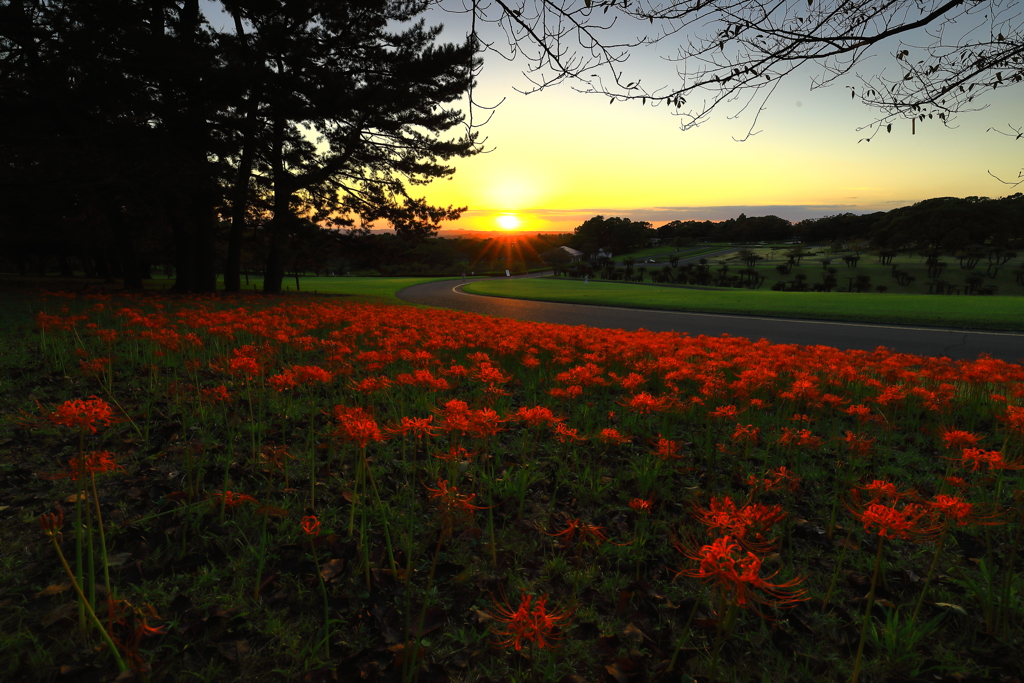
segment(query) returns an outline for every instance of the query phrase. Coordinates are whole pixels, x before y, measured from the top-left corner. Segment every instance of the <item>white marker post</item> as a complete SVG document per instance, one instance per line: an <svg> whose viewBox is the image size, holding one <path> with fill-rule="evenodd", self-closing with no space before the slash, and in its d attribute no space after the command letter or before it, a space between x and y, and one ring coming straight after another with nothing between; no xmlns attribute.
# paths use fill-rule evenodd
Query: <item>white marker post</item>
<svg viewBox="0 0 1024 683"><path fill-rule="evenodd" d="M507 268L505 271L506 273L506 277L510 277L510 272Z"/></svg>

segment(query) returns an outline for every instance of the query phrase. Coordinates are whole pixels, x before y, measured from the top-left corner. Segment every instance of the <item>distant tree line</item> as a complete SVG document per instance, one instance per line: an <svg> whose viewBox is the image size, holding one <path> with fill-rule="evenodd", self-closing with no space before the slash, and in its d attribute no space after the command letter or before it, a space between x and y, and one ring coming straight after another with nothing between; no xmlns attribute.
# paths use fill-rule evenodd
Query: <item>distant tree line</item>
<svg viewBox="0 0 1024 683"><path fill-rule="evenodd" d="M612 254L622 254L644 247L655 237L680 247L701 242L756 243L782 243L792 241L819 244L862 242L864 247L894 250L927 249L956 253L974 245L983 245L995 248L1024 248L1024 194L1018 193L1007 197L996 199L976 197L931 199L888 211L863 214L846 213L805 220L794 223L774 215L748 217L741 213L737 218L719 221L674 220L655 229L646 221L632 221L626 218L595 216L576 228L569 245L589 255L596 255L600 249Z"/></svg>

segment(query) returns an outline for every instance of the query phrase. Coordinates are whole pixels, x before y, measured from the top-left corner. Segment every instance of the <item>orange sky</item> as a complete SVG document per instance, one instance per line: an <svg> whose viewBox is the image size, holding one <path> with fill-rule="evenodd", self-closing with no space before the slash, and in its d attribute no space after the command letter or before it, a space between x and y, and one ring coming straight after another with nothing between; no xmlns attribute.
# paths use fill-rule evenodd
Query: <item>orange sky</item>
<svg viewBox="0 0 1024 683"><path fill-rule="evenodd" d="M866 134L856 129L873 120L872 113L840 87L810 91L807 79L795 78L778 90L757 124L758 133L745 142L735 142L752 124L748 115L730 121L727 109L698 129L682 133L668 109L617 102L576 92L565 85L526 96L513 90L526 84L516 66L487 57L475 98L486 105L504 100L482 131L489 153L454 162L458 170L452 179L434 182L424 189L429 202L469 207L463 218L443 227L481 230L570 231L592 215L625 216L658 224L676 219L726 219L744 211L750 216L771 213L793 220L852 211L886 210L936 196L1003 196L1016 191L992 178L988 172L1014 179L1022 165L1024 144L985 129L1021 123L1024 88L1009 88L992 93L988 110L961 115L950 129L935 121L919 122L912 136L909 122L899 122L869 142L859 142Z"/></svg>

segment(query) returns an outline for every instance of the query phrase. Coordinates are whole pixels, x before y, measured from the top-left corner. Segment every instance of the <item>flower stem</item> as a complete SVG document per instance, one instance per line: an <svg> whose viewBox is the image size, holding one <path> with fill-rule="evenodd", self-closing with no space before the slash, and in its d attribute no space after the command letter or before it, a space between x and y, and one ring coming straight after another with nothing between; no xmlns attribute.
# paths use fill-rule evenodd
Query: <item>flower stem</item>
<svg viewBox="0 0 1024 683"><path fill-rule="evenodd" d="M96 626L111 652L115 658L120 671L126 671L128 668L123 660L110 636L97 617L93 608L89 605L79 584L69 566L61 550L57 541L56 535L51 535L51 539L57 552L63 566L70 579L75 590L79 598L79 604L84 606L94 625Z"/></svg>
<svg viewBox="0 0 1024 683"><path fill-rule="evenodd" d="M860 640L851 679L851 683L857 683L859 676L868 623L870 619L873 605L881 560L884 540L885 536L880 534L877 547L875 561L873 576L867 600L867 605L862 623L862 628L860 636Z"/></svg>

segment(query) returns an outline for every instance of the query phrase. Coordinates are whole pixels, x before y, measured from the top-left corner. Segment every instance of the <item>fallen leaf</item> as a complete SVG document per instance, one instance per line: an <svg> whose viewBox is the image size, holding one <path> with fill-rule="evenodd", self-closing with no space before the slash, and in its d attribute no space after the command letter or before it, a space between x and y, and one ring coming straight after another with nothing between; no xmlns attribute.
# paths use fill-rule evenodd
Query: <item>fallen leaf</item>
<svg viewBox="0 0 1024 683"><path fill-rule="evenodd" d="M77 602L70 602L55 608L46 613L40 621L40 624L45 627L48 627L59 621L66 619L71 619L77 615Z"/></svg>
<svg viewBox="0 0 1024 683"><path fill-rule="evenodd" d="M229 660L233 662L245 656L249 651L249 645L247 640L239 640L223 643L219 643L217 647L220 654Z"/></svg>
<svg viewBox="0 0 1024 683"><path fill-rule="evenodd" d="M643 633L635 624L630 622L622 632L622 636L625 640L630 641L637 645L643 641L645 637Z"/></svg>
<svg viewBox="0 0 1024 683"><path fill-rule="evenodd" d="M60 593L67 590L73 586L70 582L64 582L59 584L51 585L44 589L36 593L36 597L48 596Z"/></svg>
<svg viewBox="0 0 1024 683"><path fill-rule="evenodd" d="M344 560L336 558L327 561L323 566L320 573L321 576L325 582L330 582L342 569L344 565Z"/></svg>
<svg viewBox="0 0 1024 683"><path fill-rule="evenodd" d="M127 552L112 555L108 557L107 566L110 567L117 567L126 563L131 557L131 553Z"/></svg>
<svg viewBox="0 0 1024 683"><path fill-rule="evenodd" d="M965 609L960 606L948 603L932 603L937 607L954 611L966 617L968 614Z"/></svg>

